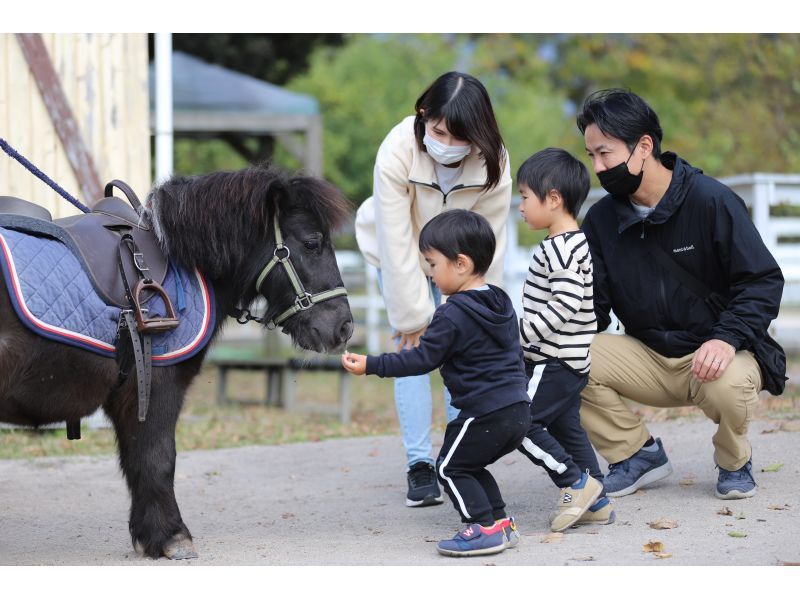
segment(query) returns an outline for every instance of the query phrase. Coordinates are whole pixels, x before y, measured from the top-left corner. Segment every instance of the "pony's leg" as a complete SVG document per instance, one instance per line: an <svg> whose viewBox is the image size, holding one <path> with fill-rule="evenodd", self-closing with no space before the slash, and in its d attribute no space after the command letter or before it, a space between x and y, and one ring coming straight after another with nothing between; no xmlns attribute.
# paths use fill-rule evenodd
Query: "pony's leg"
<svg viewBox="0 0 800 598"><path fill-rule="evenodd" d="M119 393L114 393L104 407L116 429L120 462L131 496L129 527L134 548L138 552L152 558L158 558L163 555L171 559L197 558L189 530L183 522L174 494L174 477L176 457L175 429L188 381L181 385L176 370L185 364L176 366L153 368L152 387L146 421L138 422L137 409L136 380L133 371Z"/></svg>

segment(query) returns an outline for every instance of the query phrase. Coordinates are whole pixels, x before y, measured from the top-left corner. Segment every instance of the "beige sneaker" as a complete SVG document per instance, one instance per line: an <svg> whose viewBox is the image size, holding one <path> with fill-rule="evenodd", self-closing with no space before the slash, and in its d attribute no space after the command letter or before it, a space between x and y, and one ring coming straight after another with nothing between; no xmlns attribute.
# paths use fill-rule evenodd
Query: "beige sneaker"
<svg viewBox="0 0 800 598"><path fill-rule="evenodd" d="M587 524L606 525L613 524L616 519L615 511L610 501L594 512L587 509L583 515L573 524L573 527ZM549 521L551 525L559 513L558 510L550 512Z"/></svg>
<svg viewBox="0 0 800 598"><path fill-rule="evenodd" d="M574 525L595 501L603 490L603 485L598 481L584 472L580 480L585 482L582 488L578 489L571 487L563 488L559 497L556 514L551 523L551 531L560 532Z"/></svg>

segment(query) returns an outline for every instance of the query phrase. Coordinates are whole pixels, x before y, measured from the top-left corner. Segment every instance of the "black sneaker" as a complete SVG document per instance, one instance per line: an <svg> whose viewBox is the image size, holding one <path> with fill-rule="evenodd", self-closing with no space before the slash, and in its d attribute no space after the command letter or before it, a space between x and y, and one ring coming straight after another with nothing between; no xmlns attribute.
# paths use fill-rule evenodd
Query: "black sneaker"
<svg viewBox="0 0 800 598"><path fill-rule="evenodd" d="M406 506L411 507L431 506L441 504L443 500L436 478L436 474L433 466L426 462L423 461L413 464L407 474L408 486L408 491L406 501Z"/></svg>

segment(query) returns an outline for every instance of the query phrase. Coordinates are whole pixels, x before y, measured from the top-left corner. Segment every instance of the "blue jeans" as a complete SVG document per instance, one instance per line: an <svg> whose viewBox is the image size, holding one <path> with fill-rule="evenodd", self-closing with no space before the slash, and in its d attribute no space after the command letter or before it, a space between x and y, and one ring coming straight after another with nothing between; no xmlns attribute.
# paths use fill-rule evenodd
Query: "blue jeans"
<svg viewBox="0 0 800 598"><path fill-rule="evenodd" d="M396 378L394 382L396 407L403 441L406 452L408 467L422 461L433 464L431 434L433 401L429 374L424 375ZM458 416L459 410L450 406L451 396L446 386L443 393L447 420L449 423ZM441 293L429 278L430 298L434 306L441 304ZM381 272L379 268L378 273L378 284L382 294L383 293ZM399 345L399 338L394 342Z"/></svg>

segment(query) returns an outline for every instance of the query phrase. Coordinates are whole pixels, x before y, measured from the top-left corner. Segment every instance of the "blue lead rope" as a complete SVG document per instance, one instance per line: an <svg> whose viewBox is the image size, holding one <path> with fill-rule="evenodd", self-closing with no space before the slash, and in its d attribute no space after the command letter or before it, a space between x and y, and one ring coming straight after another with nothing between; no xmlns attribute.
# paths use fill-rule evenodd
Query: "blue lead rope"
<svg viewBox="0 0 800 598"><path fill-rule="evenodd" d="M24 166L33 174L49 186L60 195L66 199L84 213L90 212L90 209L84 205L78 200L73 197L60 186L56 183L7 143L4 139L0 137L0 147L10 156L19 162Z"/></svg>

